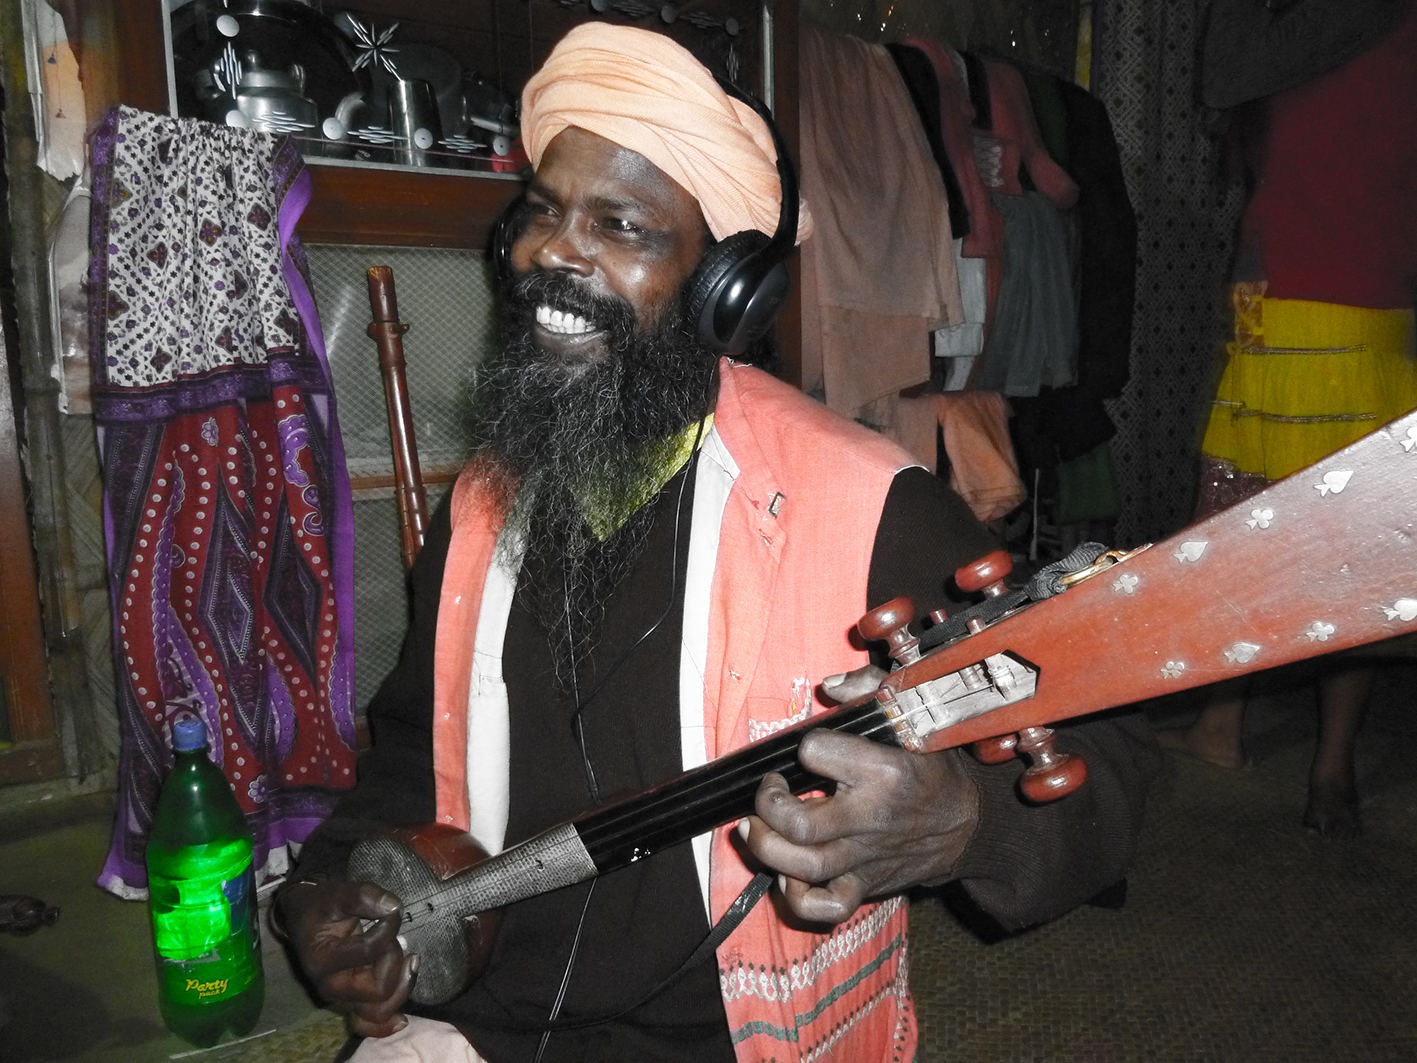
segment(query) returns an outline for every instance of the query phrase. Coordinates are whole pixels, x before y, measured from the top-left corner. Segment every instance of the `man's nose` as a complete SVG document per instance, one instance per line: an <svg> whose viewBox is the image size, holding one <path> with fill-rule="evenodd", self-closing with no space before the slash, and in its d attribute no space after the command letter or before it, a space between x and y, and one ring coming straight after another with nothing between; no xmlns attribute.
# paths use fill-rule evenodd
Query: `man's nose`
<svg viewBox="0 0 1417 1063"><path fill-rule="evenodd" d="M557 220L555 227L546 232L532 252L531 260L537 267L549 272L564 272L587 276L595 270L589 254L584 226L571 216L563 216Z"/></svg>

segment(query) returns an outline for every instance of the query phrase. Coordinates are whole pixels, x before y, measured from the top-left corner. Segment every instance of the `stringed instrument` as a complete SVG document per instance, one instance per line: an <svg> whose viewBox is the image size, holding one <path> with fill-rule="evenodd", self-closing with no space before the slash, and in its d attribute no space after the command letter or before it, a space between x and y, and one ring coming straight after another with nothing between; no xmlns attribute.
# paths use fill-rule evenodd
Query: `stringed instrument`
<svg viewBox="0 0 1417 1063"><path fill-rule="evenodd" d="M1417 630L1417 414L1410 414L1316 464L1154 546L1122 554L1110 552L1061 580L1067 591L1034 604L1005 609L1008 555L995 553L956 574L962 589L983 592L986 601L963 613L964 634L931 650L931 631L949 631L961 617L942 618L919 638L908 630L914 607L902 598L869 612L857 626L864 638L886 640L898 664L874 694L809 719L628 799L586 813L477 865L445 877L431 871L409 846L389 836L366 839L351 854L349 877L373 882L403 899L401 935L406 949L422 957L413 1000L436 1004L461 992L469 976L465 920L529 897L596 877L751 813L762 776L778 771L796 794L831 785L799 766L795 754L803 734L823 726L923 753L974 743L982 760L998 760L1024 751L1033 761L1020 786L1030 800L1046 800L1071 792L1085 779L1085 765L1053 750L1046 724Z"/></svg>

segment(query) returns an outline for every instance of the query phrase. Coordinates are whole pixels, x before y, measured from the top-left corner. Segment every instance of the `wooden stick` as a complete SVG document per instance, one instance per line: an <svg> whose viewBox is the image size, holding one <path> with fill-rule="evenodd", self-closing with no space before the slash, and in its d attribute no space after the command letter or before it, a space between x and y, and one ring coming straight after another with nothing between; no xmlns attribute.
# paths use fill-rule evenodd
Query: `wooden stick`
<svg viewBox="0 0 1417 1063"><path fill-rule="evenodd" d="M425 492L418 457L414 427L408 395L402 339L410 327L399 322L394 282L391 267L375 266L367 270L369 296L373 320L367 331L377 342L386 396L395 474L395 493L398 505L402 536L402 551L406 568L411 568L422 545L428 521Z"/></svg>

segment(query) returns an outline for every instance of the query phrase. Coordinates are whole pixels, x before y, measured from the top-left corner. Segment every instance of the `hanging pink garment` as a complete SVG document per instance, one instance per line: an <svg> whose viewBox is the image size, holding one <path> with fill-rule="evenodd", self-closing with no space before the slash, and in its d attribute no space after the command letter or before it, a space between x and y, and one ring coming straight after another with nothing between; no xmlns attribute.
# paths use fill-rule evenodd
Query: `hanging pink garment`
<svg viewBox="0 0 1417 1063"><path fill-rule="evenodd" d="M977 71L982 65L987 83L984 87L989 104L990 120L989 129L971 129L977 170L982 184L992 193L1021 195L1024 189L1020 180L1020 167L1026 167L1032 184L1060 209L1070 209L1076 202L1080 190L1068 174L1048 155L1041 138L1022 77L1013 66L995 60L982 60L972 68ZM996 304L1003 281L1002 236L999 249L987 257L987 304L985 332L993 325ZM1003 218L996 213L999 220L999 233L1003 233ZM963 90L968 94L969 84L963 83Z"/></svg>
<svg viewBox="0 0 1417 1063"><path fill-rule="evenodd" d="M1019 178L1020 166L1025 167L1035 188L1050 198L1059 209L1067 210L1076 203L1079 191L1075 182L1048 154L1042 142L1024 82L1018 70L1006 63L986 58L985 65L987 72L993 123L992 134L1002 145L1002 162L998 175L999 183L991 186L993 190L1016 195L1024 191Z"/></svg>
<svg viewBox="0 0 1417 1063"><path fill-rule="evenodd" d="M1002 254L1003 238L1003 222L980 178L975 157L971 126L976 116L967 89L948 50L938 42L924 39L910 39L904 43L922 52L934 67L940 93L941 133L950 162L955 171L969 215L970 231L963 239L963 256L973 258L996 258Z"/></svg>

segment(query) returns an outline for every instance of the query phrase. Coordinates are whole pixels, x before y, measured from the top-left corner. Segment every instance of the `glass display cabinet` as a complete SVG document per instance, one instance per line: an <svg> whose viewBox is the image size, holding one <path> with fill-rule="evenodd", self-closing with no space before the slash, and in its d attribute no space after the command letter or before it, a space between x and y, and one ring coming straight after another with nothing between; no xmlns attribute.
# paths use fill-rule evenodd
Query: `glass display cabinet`
<svg viewBox="0 0 1417 1063"><path fill-rule="evenodd" d="M792 145L796 140L796 3L792 0L691 0L648 3L643 0L356 0L350 5L289 0L73 0L74 28L92 122L114 103L288 133L304 143L316 189L299 227L306 242L481 248L494 218L515 192L515 177L525 164L516 135L515 106L521 87L563 33L579 22L595 19L654 28L681 42L710 66L770 100Z"/></svg>

